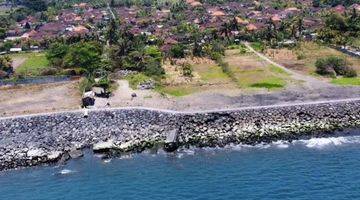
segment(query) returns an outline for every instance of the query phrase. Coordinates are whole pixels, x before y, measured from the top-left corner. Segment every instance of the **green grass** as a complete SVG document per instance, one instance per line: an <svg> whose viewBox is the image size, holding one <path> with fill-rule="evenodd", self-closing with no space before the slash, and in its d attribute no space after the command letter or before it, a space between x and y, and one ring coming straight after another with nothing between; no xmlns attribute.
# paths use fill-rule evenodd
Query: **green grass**
<svg viewBox="0 0 360 200"><path fill-rule="evenodd" d="M278 74L289 75L288 72L287 72L283 69L279 67L272 65L269 66L271 72Z"/></svg>
<svg viewBox="0 0 360 200"><path fill-rule="evenodd" d="M284 80L280 78L274 77L273 78L269 78L261 81L257 83L251 84L250 87L259 88L265 88L269 90L275 89L279 89L285 87L286 84Z"/></svg>
<svg viewBox="0 0 360 200"><path fill-rule="evenodd" d="M133 89L137 89L137 86L141 83L151 79L151 78L141 73L136 74L132 75L126 77L126 80L130 81L129 82L130 87Z"/></svg>
<svg viewBox="0 0 360 200"><path fill-rule="evenodd" d="M350 85L356 86L360 86L360 79L359 77L356 77L352 78L341 78L333 79L331 82L334 84L348 86L352 86Z"/></svg>
<svg viewBox="0 0 360 200"><path fill-rule="evenodd" d="M163 94L168 94L175 97L180 97L188 95L192 93L196 92L197 89L196 88L191 86L192 85L186 85L184 86L160 86L156 88L156 91Z"/></svg>
<svg viewBox="0 0 360 200"><path fill-rule="evenodd" d="M208 67L206 71L199 72L200 75L202 80L210 82L211 81L215 79L220 80L218 79L224 80L228 79L228 76L224 73L220 67L216 66L210 66L212 67Z"/></svg>
<svg viewBox="0 0 360 200"><path fill-rule="evenodd" d="M250 44L253 49L259 52L260 52L264 51L265 48L263 44L259 42L254 42Z"/></svg>
<svg viewBox="0 0 360 200"><path fill-rule="evenodd" d="M49 67L49 62L46 57L44 53L28 53L24 54L20 54L13 57L25 57L26 61L25 59L24 63L19 66L16 70L16 74L26 76L37 76L41 75L42 70L48 67Z"/></svg>

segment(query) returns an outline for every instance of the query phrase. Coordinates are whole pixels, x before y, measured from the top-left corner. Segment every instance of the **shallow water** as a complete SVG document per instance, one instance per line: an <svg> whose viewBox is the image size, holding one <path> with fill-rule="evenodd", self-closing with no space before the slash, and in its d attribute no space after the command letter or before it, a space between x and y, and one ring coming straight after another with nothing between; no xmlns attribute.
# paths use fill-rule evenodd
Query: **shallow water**
<svg viewBox="0 0 360 200"><path fill-rule="evenodd" d="M144 153L111 160L102 160L98 157L88 154L83 158L71 161L65 166L57 167L53 166L0 172L0 199L37 199L74 199L78 200L99 199L242 199L360 199L360 136L350 136L348 137L324 138L295 141L293 143L279 142L252 147L248 146L229 146L222 149L214 148L181 150L175 154L167 154L161 151L156 154Z"/></svg>

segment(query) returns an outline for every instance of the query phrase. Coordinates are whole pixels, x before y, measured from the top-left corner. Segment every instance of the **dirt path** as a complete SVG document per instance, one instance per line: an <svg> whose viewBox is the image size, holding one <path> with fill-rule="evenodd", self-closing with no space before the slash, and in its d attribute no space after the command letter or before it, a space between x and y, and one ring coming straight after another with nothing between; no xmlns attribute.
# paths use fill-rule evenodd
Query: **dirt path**
<svg viewBox="0 0 360 200"><path fill-rule="evenodd" d="M96 103L95 104L96 107L104 107L108 101L112 108L113 107L139 106L146 106L160 108L166 108L171 104L173 103L170 99L162 96L158 93L154 91L148 90L135 90L131 89L127 80L118 80L117 82L118 86L117 90L113 92L113 95L108 99L101 99ZM136 94L136 97L132 97L133 94Z"/></svg>
<svg viewBox="0 0 360 200"><path fill-rule="evenodd" d="M19 57L11 59L13 60L12 63L13 69L15 70L19 67L25 62L27 58L22 57Z"/></svg>
<svg viewBox="0 0 360 200"><path fill-rule="evenodd" d="M263 54L258 52L254 49L251 46L248 42L244 42L244 44L249 50L257 55L257 56L271 64L280 68L287 72L293 79L301 81L307 87L305 88L314 89L318 89L331 87L335 87L335 86L331 84L324 81L319 80L310 76L305 76L307 75L300 74L289 69L284 66L273 61Z"/></svg>

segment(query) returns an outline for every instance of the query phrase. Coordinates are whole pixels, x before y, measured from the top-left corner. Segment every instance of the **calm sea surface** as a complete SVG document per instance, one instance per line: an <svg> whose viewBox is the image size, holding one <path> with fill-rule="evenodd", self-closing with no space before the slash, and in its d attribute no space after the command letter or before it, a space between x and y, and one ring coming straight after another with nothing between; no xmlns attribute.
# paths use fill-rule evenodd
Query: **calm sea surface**
<svg viewBox="0 0 360 200"><path fill-rule="evenodd" d="M151 200L162 199L262 199L360 199L360 136L348 136L350 137L325 138L296 141L290 144L285 142L279 142L268 145L259 145L255 147L243 146L230 146L224 149L198 149L182 150L174 154L168 154L161 152L154 154L146 153L138 154L105 162L99 158L89 153L83 158L71 161L67 165L58 167L52 166L10 171L6 172L0 172L0 200L28 200L71 199L78 200L101 199L147 199Z"/></svg>

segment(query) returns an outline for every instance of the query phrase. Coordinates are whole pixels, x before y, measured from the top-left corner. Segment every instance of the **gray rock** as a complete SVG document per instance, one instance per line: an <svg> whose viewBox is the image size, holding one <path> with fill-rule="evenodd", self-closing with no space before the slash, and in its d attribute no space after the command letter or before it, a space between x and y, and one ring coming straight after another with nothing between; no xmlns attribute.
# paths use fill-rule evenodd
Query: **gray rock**
<svg viewBox="0 0 360 200"><path fill-rule="evenodd" d="M80 150L74 149L70 151L69 152L69 156L74 159L77 158L82 157L84 155L82 151Z"/></svg>

